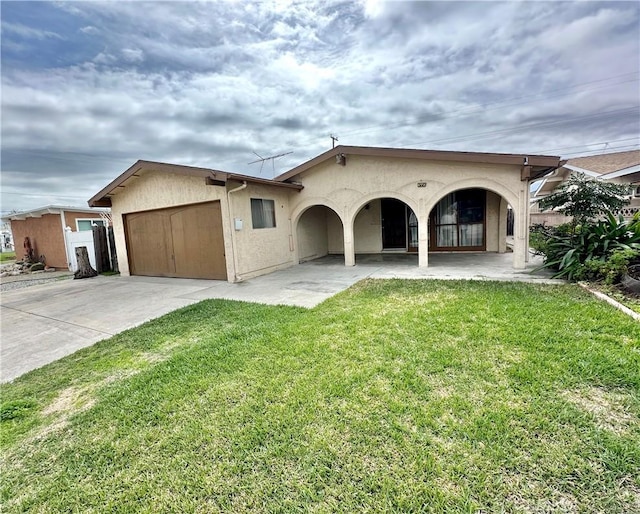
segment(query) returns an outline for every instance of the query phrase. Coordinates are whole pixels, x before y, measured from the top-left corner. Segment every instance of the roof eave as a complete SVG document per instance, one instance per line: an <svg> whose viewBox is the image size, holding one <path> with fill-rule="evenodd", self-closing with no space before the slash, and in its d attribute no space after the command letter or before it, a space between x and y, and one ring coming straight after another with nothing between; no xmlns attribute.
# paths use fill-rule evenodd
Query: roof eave
<svg viewBox="0 0 640 514"><path fill-rule="evenodd" d="M339 154L397 158L420 159L426 159L431 160L502 164L522 166L526 161L533 171L536 170L537 179L552 169L556 169L560 164L560 158L557 156L489 153L410 149L345 146L340 145L323 153L308 161L274 178L277 181L286 181L323 162Z"/></svg>
<svg viewBox="0 0 640 514"><path fill-rule="evenodd" d="M249 176L239 174L235 174L213 169L150 161L139 160L95 195L88 200L88 205L92 207L112 207L111 194L119 187L124 187L123 184L130 178L141 172L156 171L160 171L172 173L179 173L192 176L201 176L206 178L210 178L220 185L224 185L228 180L241 181L298 190L302 189L301 185L276 182L270 179L265 179Z"/></svg>

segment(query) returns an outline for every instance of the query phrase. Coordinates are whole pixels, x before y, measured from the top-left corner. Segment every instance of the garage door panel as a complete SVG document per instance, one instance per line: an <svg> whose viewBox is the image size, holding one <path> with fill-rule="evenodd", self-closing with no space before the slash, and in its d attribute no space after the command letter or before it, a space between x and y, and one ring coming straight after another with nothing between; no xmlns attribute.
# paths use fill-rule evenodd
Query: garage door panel
<svg viewBox="0 0 640 514"><path fill-rule="evenodd" d="M213 202L126 215L127 233L131 273L138 275L165 276L189 278L226 279L226 266L222 228L222 220L220 202Z"/></svg>
<svg viewBox="0 0 640 514"><path fill-rule="evenodd" d="M136 275L157 276L173 276L175 271L172 258L169 220L165 213L155 211L127 215L127 228L129 248L130 268L131 273Z"/></svg>
<svg viewBox="0 0 640 514"><path fill-rule="evenodd" d="M221 233L222 227L220 203L212 204L198 205L176 210L170 214L176 270L176 276L198 278L207 278L226 279L226 265L224 257L224 247Z"/></svg>

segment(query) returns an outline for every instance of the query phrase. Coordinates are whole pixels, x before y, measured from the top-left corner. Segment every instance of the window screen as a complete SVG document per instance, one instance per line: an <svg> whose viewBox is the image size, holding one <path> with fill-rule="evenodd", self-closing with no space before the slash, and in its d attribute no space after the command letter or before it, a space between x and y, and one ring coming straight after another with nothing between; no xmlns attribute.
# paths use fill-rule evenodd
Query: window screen
<svg viewBox="0 0 640 514"><path fill-rule="evenodd" d="M255 199L251 198L252 225L254 229L265 228L271 228L276 226L275 217L275 204L273 200L263 199Z"/></svg>

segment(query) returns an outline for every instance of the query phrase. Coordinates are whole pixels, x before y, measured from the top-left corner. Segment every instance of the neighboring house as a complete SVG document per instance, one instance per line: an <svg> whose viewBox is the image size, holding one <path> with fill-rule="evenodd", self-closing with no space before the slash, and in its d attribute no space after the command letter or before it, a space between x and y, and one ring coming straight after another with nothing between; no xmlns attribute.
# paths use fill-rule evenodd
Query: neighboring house
<svg viewBox="0 0 640 514"><path fill-rule="evenodd" d="M596 180L609 181L613 183L626 184L630 185L630 204L615 214L621 214L626 218L630 218L640 210L640 150L603 154L569 159L560 167L543 178L537 185L538 186L532 194L531 223L536 224L556 225L565 223L570 219L561 213L550 211L541 211L538 206L537 201L553 192L568 179L572 174L581 173Z"/></svg>
<svg viewBox="0 0 640 514"><path fill-rule="evenodd" d="M429 251L505 252L508 206L515 212L514 268L524 268L528 256L529 184L559 167L559 157L338 146L271 180L208 169L144 161L137 162L88 201L91 207L110 207L121 274L221 279L236 282L329 254L343 254L346 266L354 265L358 253L417 252L419 266L427 266Z"/></svg>
<svg viewBox="0 0 640 514"><path fill-rule="evenodd" d="M0 252L14 252L14 245L10 225L8 222L3 221L0 228Z"/></svg>
<svg viewBox="0 0 640 514"><path fill-rule="evenodd" d="M36 258L43 256L47 266L56 268L71 269L76 257L70 255L71 249L69 232L73 233L87 231L91 232L93 224L106 225L107 221L102 217L101 210L52 205L40 208L11 214L4 216L1 220L10 222L17 259L24 258L24 241L28 236Z"/></svg>

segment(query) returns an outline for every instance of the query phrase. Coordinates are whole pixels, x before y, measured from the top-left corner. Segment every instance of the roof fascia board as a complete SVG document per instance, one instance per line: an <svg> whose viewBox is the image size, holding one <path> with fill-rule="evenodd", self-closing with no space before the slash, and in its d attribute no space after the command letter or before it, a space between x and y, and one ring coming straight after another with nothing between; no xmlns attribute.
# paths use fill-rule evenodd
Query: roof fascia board
<svg viewBox="0 0 640 514"><path fill-rule="evenodd" d="M241 182L248 182L262 185L273 186L283 188L298 190L298 191L303 189L303 186L299 184L277 182L272 179L264 179L256 177L239 174L235 174L229 173L226 179Z"/></svg>
<svg viewBox="0 0 640 514"><path fill-rule="evenodd" d="M575 166L567 164L566 163L563 167L571 171L582 173L586 175L594 178L601 177L601 174Z"/></svg>
<svg viewBox="0 0 640 514"><path fill-rule="evenodd" d="M606 180L614 178L618 178L624 176L639 172L640 170L640 164L638 164L633 166L605 174L604 174L599 177L603 180Z"/></svg>
<svg viewBox="0 0 640 514"><path fill-rule="evenodd" d="M28 218L40 218L46 214L60 214L63 212L77 212L89 214L90 213L99 213L105 211L102 209L93 209L80 207L76 208L68 206L47 205L47 206L6 215L1 219L6 220L24 220Z"/></svg>

